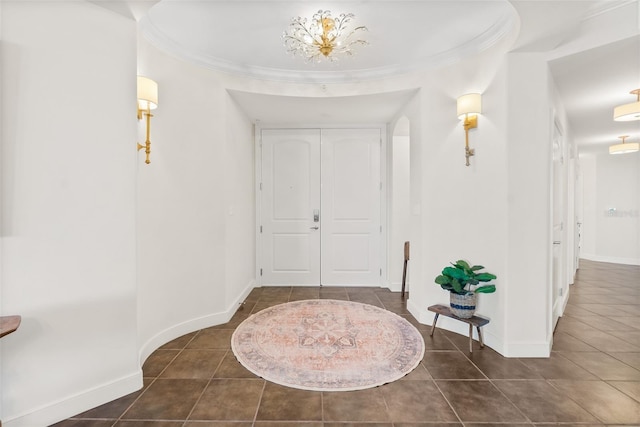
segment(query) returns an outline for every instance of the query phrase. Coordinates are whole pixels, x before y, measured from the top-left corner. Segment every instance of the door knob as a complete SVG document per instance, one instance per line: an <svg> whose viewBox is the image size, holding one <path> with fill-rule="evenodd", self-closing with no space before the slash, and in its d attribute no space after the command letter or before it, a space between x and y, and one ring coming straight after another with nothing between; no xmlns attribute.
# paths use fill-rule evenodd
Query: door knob
<svg viewBox="0 0 640 427"><path fill-rule="evenodd" d="M313 230L317 230L320 228L317 226L313 226L315 227L311 227L309 228Z"/></svg>

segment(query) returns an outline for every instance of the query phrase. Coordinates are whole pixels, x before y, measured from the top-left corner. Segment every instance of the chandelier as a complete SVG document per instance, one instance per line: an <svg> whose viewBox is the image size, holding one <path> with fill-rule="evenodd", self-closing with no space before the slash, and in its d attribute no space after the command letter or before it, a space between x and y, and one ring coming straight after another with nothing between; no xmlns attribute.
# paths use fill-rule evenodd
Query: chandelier
<svg viewBox="0 0 640 427"><path fill-rule="evenodd" d="M350 56L354 54L354 47L358 45L367 45L368 42L357 37L356 33L367 31L367 27L359 26L349 31L349 24L356 15L349 13L343 13L334 19L329 10L320 10L310 19L299 17L293 17L288 31L284 32L283 37L285 46L290 53L304 58L306 62L320 62L325 58L332 62L337 60L339 55Z"/></svg>

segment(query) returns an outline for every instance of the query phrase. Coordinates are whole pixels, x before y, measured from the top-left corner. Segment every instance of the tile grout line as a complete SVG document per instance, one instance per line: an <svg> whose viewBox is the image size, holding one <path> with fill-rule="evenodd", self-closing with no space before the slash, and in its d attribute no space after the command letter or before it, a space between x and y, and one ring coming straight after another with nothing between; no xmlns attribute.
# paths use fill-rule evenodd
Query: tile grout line
<svg viewBox="0 0 640 427"><path fill-rule="evenodd" d="M143 389L137 397L133 401L120 415L115 421L113 425L114 426L123 420L124 415L134 406L156 381L166 370L176 359L183 351L189 343L191 343L200 332L199 330L176 354L165 366L153 379L145 388L144 383L144 370L143 373ZM142 370L142 365L140 369Z"/></svg>

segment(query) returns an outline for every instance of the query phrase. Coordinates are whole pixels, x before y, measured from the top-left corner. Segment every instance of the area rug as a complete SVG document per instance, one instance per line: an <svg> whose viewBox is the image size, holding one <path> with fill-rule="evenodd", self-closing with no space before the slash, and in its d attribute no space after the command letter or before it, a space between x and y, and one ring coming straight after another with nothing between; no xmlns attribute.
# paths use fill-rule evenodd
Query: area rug
<svg viewBox="0 0 640 427"><path fill-rule="evenodd" d="M322 391L347 391L364 389L378 386L400 379L418 366L424 354L424 341L418 330L405 319L391 312L371 305L346 301L320 299L299 301L282 304L265 309L251 316L239 325L232 336L232 350L241 364L254 374L274 383L299 389Z"/></svg>

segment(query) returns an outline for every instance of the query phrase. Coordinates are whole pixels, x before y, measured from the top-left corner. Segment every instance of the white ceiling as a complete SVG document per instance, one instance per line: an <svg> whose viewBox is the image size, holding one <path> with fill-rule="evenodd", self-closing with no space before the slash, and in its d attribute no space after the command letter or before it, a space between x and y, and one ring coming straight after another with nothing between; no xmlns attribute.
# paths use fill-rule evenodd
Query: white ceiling
<svg viewBox="0 0 640 427"><path fill-rule="evenodd" d="M349 125L367 123L385 124L401 110L418 90L406 90L370 95L318 98L265 95L238 91L229 91L232 98L239 104L254 123L260 122L264 124L275 123L282 125L290 124L321 125L327 124L340 125Z"/></svg>
<svg viewBox="0 0 640 427"><path fill-rule="evenodd" d="M140 28L146 38L174 54L217 69L259 77L292 81L350 82L356 79L391 76L414 69L443 64L480 51L490 46L514 29L517 19L514 9L507 0L473 1L410 1L393 0L325 2L281 0L241 1L190 1L162 0L152 7L140 22ZM299 57L294 57L284 49L282 35L288 28L292 18L299 16L309 18L320 9L332 11L334 16L343 13L354 13L353 26L365 25L368 30L364 36L370 45L359 47L357 54L342 61L308 64Z"/></svg>
<svg viewBox="0 0 640 427"><path fill-rule="evenodd" d="M585 18L635 4L635 23L640 30L640 6L638 0L440 0L374 0L318 2L314 0L123 0L88 0L122 14L135 17L145 38L174 55L207 67L263 79L323 83L364 81L414 70L440 66L486 49L516 28L520 32L512 50L534 52L550 51L580 36ZM640 139L640 121L623 123L612 121L612 109L617 105L635 101L628 91L640 87L640 31L634 37L553 60L550 67L571 124L573 137L581 150L604 150L622 134L632 135L630 141ZM231 94L252 119L264 122L321 123L325 122L360 123L363 119L386 122L414 95L415 91L394 92L367 96L310 98L273 96L234 91ZM320 8L356 14L356 23L368 26L366 37L370 44L359 49L357 55L337 63L309 64L285 52L281 37L293 16L310 16Z"/></svg>
<svg viewBox="0 0 640 427"><path fill-rule="evenodd" d="M640 35L555 60L550 62L550 67L559 92L567 111L571 125L572 136L582 152L606 150L608 146L620 142L617 137L621 135L630 135L628 142L637 142L640 138L640 121L618 122L613 121L613 110L615 106L634 102L637 98L629 92L640 87Z"/></svg>

